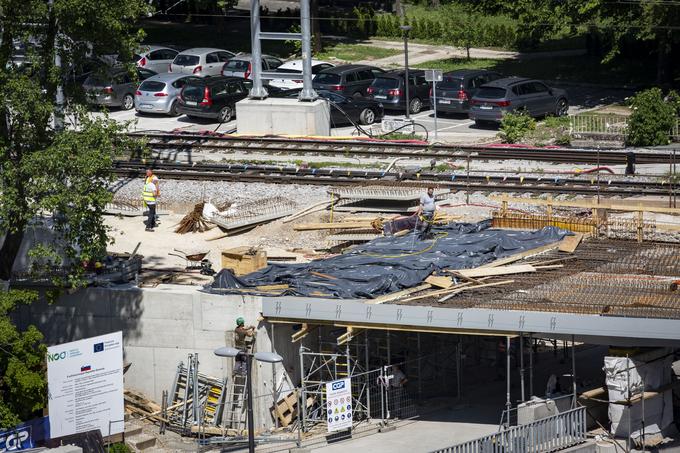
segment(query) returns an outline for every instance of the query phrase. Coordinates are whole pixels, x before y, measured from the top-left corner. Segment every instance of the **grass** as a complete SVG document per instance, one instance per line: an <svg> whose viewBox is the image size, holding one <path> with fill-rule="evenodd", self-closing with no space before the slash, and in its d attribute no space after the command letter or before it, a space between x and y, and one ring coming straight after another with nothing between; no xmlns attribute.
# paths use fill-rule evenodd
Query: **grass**
<svg viewBox="0 0 680 453"><path fill-rule="evenodd" d="M315 55L315 58L323 60L337 60L344 61L375 60L393 56L401 52L393 49L387 49L359 44L350 44L341 43L325 47L321 53Z"/></svg>
<svg viewBox="0 0 680 453"><path fill-rule="evenodd" d="M656 65L642 58L635 61L623 59L609 63L603 64L599 57L582 55L584 56L564 56L541 59L510 59L506 60L453 58L418 64L416 67L440 69L448 71L464 68L487 69L498 71L502 74L533 78L544 80L583 83L592 83L617 86L626 85L649 85L653 83L656 77Z"/></svg>

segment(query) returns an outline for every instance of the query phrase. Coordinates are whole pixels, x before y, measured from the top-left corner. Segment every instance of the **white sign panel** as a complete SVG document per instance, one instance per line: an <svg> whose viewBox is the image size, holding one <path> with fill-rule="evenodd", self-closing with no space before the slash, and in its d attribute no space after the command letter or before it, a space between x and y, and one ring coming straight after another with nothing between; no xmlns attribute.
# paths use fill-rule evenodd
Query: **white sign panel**
<svg viewBox="0 0 680 453"><path fill-rule="evenodd" d="M120 433L124 430L123 365L122 331L55 346L49 347L47 352L50 435L53 438L99 429L103 436Z"/></svg>
<svg viewBox="0 0 680 453"><path fill-rule="evenodd" d="M425 79L426 81L431 82L442 82L443 80L443 71L438 69L427 69L424 71Z"/></svg>
<svg viewBox="0 0 680 453"><path fill-rule="evenodd" d="M347 378L326 383L327 419L328 432L332 432L351 428L352 424L352 416L353 412L351 390L351 379Z"/></svg>

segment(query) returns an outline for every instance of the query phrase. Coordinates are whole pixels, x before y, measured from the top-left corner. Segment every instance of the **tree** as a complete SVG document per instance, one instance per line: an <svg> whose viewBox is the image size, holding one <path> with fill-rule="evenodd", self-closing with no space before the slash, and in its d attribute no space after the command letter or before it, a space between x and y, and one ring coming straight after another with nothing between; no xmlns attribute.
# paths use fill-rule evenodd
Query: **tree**
<svg viewBox="0 0 680 453"><path fill-rule="evenodd" d="M621 53L627 41L639 41L646 42L656 49L657 63L657 82L667 82L671 80L672 66L671 51L674 45L680 43L680 36L675 29L680 21L680 7L672 2L655 1L613 2L606 0L517 0L513 2L503 2L503 12L510 14L519 20L519 30L525 30L525 45L535 45L542 39L566 27L576 31L579 27L588 26L592 38L599 42L599 34L603 35L608 46L603 61L609 61ZM498 6L485 1L480 4L489 8L488 12L498 12Z"/></svg>
<svg viewBox="0 0 680 453"><path fill-rule="evenodd" d="M44 370L44 359L46 352L46 348L42 342L43 336L34 326L30 326L26 331L20 332L10 320L8 315L15 309L17 305L30 303L36 299L36 293L30 291L4 290L0 289L0 430L14 426L23 420L31 418L34 413L45 406L46 398L46 382Z"/></svg>
<svg viewBox="0 0 680 453"><path fill-rule="evenodd" d="M54 212L54 230L64 238L63 244L68 263L60 262L52 250L52 264L73 264L94 258L105 249L107 238L101 219L104 205L109 198L107 187L111 158L115 150L127 145L126 141L115 136L122 128L107 119L93 121L77 104L84 96L74 96L68 106L69 118L79 124L79 130L58 131L54 126L60 111L55 101L58 86L69 79L70 68L81 66L89 55L117 54L122 61L128 61L143 35L131 25L146 11L146 4L140 0L54 0L51 7L41 0L0 0L0 28L2 32L0 47L0 98L4 100L0 107L0 231L7 234L0 250L0 279L9 280L13 263L19 251L27 225L41 212ZM12 44L17 40L27 41L29 37L39 45L30 54L31 65L27 71L19 71L11 65ZM59 49L62 67L55 66L55 48ZM76 276L79 266L72 266L72 275ZM43 248L42 255L50 254Z"/></svg>

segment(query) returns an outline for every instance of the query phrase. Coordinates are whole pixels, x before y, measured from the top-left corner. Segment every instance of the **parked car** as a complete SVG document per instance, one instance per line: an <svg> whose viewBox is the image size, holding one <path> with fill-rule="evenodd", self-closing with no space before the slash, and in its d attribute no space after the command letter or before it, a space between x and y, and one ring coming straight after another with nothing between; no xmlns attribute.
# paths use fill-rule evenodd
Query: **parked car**
<svg viewBox="0 0 680 453"><path fill-rule="evenodd" d="M230 76L250 79L252 72L252 56L249 54L238 54L223 65L221 73L224 76ZM263 55L261 59L262 71L273 71L284 62L278 58L267 55Z"/></svg>
<svg viewBox="0 0 680 453"><path fill-rule="evenodd" d="M208 48L193 48L180 52L172 62L169 67L169 72L200 76L198 77L221 75L221 71L224 64L230 59L234 57L234 53L222 49Z"/></svg>
<svg viewBox="0 0 680 453"><path fill-rule="evenodd" d="M315 90L326 90L357 98L367 96L367 89L372 83L376 76L383 74L385 71L376 67L365 65L342 65L323 70L316 75L313 79L313 86Z"/></svg>
<svg viewBox="0 0 680 453"><path fill-rule="evenodd" d="M152 45L144 45L134 54L133 59L137 66L154 71L157 73L164 73L169 71L170 65L179 52L173 49L165 47Z"/></svg>
<svg viewBox="0 0 680 453"><path fill-rule="evenodd" d="M184 85L191 79L196 77L181 74L163 73L151 77L142 82L136 92L134 101L136 111L140 113L157 113L175 116L179 116L178 105L178 98Z"/></svg>
<svg viewBox="0 0 680 453"><path fill-rule="evenodd" d="M326 90L317 90L319 96L329 102L331 107L330 112L331 127L342 125L357 123L364 125L369 125L381 120L384 116L384 108L383 104L375 100L367 98L356 98L340 94ZM297 97L301 89L291 89L274 92L270 97Z"/></svg>
<svg viewBox="0 0 680 453"><path fill-rule="evenodd" d="M504 114L512 112L523 111L533 117L539 117L548 115L565 116L569 106L567 94L565 90L550 87L541 81L516 77L510 77L496 80L482 86L471 100L471 107L468 116L477 124L488 122L500 123Z"/></svg>
<svg viewBox="0 0 680 453"><path fill-rule="evenodd" d="M405 78L405 70L399 69L386 72L377 76L367 90L369 96L383 103L385 109L405 111L406 107ZM429 83L425 81L424 70L413 70L409 72L409 110L411 114L419 113L424 105L429 105Z"/></svg>
<svg viewBox="0 0 680 453"><path fill-rule="evenodd" d="M138 81L133 79L125 68L119 67L114 67L101 72L92 73L84 82L83 87L87 95L87 99L89 103L96 105L112 107L120 107L125 110L130 110L135 106L134 97L139 83L155 75L155 72L142 68L136 68L137 76Z"/></svg>
<svg viewBox="0 0 680 453"><path fill-rule="evenodd" d="M504 77L499 73L482 69L461 69L443 74L443 81L436 84L436 89L437 111L447 113L468 113L470 108L470 101L482 85ZM433 98L431 90L430 93L430 105L433 105Z"/></svg>
<svg viewBox="0 0 680 453"><path fill-rule="evenodd" d="M283 89L292 89L301 88L303 83L302 76L303 60L292 60L284 63L276 69L276 72L284 74L299 74L299 79L273 79L269 81L269 85ZM313 60L311 62L313 76L326 69L334 67L334 65L325 61Z"/></svg>
<svg viewBox="0 0 680 453"><path fill-rule="evenodd" d="M235 116L235 103L247 97L248 91L252 86L252 82L242 78L217 76L206 78L191 78L184 86L179 97L177 109L180 114L184 114L191 118L197 117L215 119L224 122L230 121Z"/></svg>

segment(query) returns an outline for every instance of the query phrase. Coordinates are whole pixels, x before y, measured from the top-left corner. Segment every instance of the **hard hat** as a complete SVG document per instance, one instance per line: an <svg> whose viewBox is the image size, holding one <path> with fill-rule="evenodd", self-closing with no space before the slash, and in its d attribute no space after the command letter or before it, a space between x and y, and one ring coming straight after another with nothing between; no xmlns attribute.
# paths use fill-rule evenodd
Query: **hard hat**
<svg viewBox="0 0 680 453"><path fill-rule="evenodd" d="M238 317L236 320L237 325L244 325L245 321L243 317Z"/></svg>

